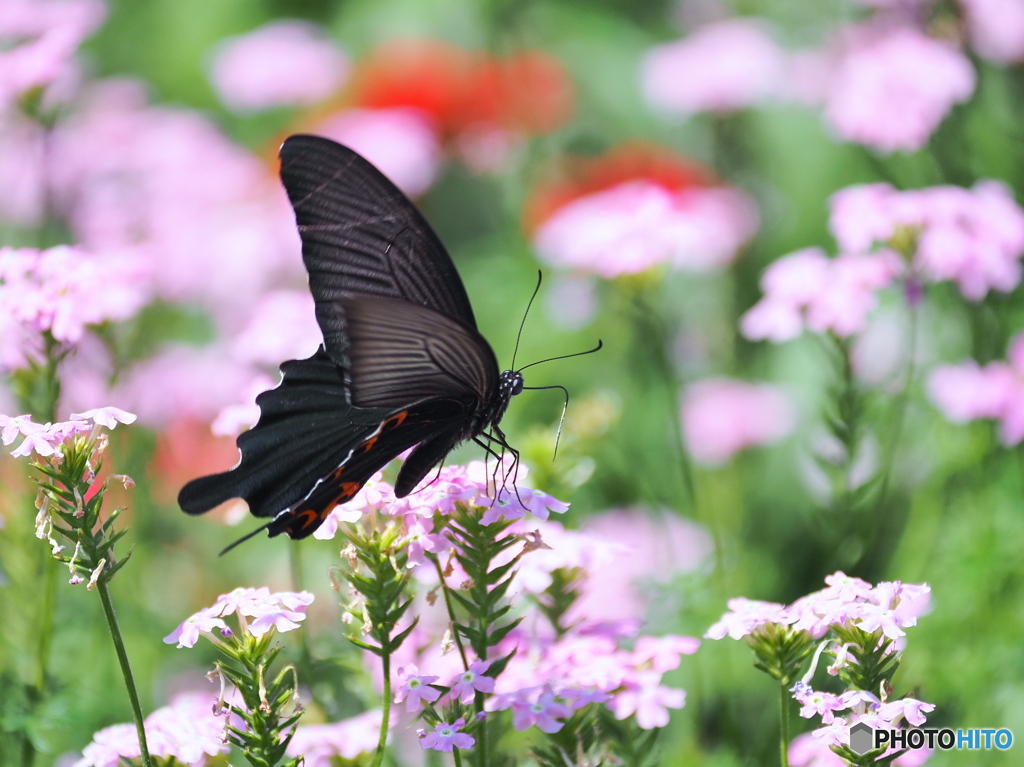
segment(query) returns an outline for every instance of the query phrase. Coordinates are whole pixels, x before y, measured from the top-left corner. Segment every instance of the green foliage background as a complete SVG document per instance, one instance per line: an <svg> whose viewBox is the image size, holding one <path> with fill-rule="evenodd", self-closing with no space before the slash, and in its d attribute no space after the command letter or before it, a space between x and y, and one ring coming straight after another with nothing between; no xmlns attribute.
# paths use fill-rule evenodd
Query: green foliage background
<svg viewBox="0 0 1024 767"><path fill-rule="evenodd" d="M571 125L531 143L527 165L512 177L475 178L453 165L420 203L460 266L484 334L507 363L537 267L518 220L522 201L540 169L563 152L593 153L628 139L656 140L713 166L724 179L753 193L761 206L762 232L729 270L712 274L675 273L603 284L599 318L576 334L557 329L540 310L529 317L520 354L529 360L606 343L600 355L546 366L531 373L531 384L563 383L573 393L572 416L605 402L616 415L602 434L570 441L554 466L549 448L561 401L538 393L517 398L502 428L527 450L543 487L574 502L566 523L621 505L663 508L706 525L717 545L716 557L700 570L667 586L649 621L654 630L702 635L734 595L785 602L823 586L822 577L840 568L866 579L931 583L935 610L912 629L897 686L939 706L930 723L955 727L1015 727L1024 738L1024 489L1021 448L1001 448L990 424L949 425L923 395L922 372L939 362L1003 357L1009 337L1024 327L1020 290L967 306L952 290L931 289L920 318L921 352L885 494L844 510L818 502L806 488L805 470L841 377L827 343L809 336L784 345L753 344L738 336L737 318L757 300L759 272L776 257L811 244L834 249L826 228L827 197L848 184L885 180L905 188L995 178L1024 191L1024 144L1021 129L1024 71L977 63L980 84L971 103L957 108L924 151L885 158L833 139L814 112L793 106L772 106L728 117L699 116L682 124L656 115L641 99L637 65L649 45L679 37L672 3L617 0L354 0L350 2L223 0L123 0L111 3L109 20L84 47L96 77L140 77L150 84L154 101L202 110L238 142L258 150L289 123L286 112L239 119L220 107L204 72L213 44L280 16L308 17L324 25L355 59L383 40L422 35L498 52L525 45L552 52L567 65L577 89L578 109ZM115 433L111 452L119 470L139 480L129 500L135 559L112 586L145 706L164 704L178 675L199 674L213 660L210 649L177 650L159 641L183 618L238 585L288 586L287 541L258 539L223 559L216 554L238 531L182 515L170 499L152 497L148 489L155 438L135 429ZM84 747L95 729L130 718L98 603L83 589L59 588L49 703L35 710L17 693L32 676L45 549L32 538L31 490L20 463L5 457L0 464L8 513L0 538L0 734L27 727L47 759ZM741 642L708 642L668 680L688 690L688 700L661 738L662 764L725 767L774 763L777 719L773 681L751 668L752 656ZM694 469L692 493L683 470L676 426L679 386L712 374L781 383L799 396L800 428L780 446L745 453L721 469ZM856 18L858 7L839 0L747 0L737 10L773 18L790 45L813 45L838 23ZM302 547L304 578L322 602L312 618L314 658L346 653L324 573L336 547L308 540ZM358 713L373 699L344 663L320 664L314 677L337 717ZM899 399L888 390L866 391L861 426L885 444ZM176 312L142 326L137 356L151 352L158 336L201 337L195 318ZM581 456L594 459L593 478L575 491L564 474ZM680 334L705 352L678 359L668 351ZM1017 748L980 756L984 764L1014 764ZM934 756L934 765L963 764L968 755L953 752ZM882 309L907 319L898 296ZM15 765L17 756L0 748L0 763Z"/></svg>

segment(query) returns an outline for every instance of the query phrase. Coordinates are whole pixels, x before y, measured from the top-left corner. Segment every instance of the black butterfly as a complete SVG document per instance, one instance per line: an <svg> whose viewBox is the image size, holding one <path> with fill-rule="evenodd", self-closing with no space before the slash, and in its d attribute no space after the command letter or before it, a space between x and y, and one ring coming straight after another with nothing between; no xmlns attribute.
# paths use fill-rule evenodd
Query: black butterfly
<svg viewBox="0 0 1024 767"><path fill-rule="evenodd" d="M335 506L350 500L376 471L404 451L416 447L403 464L394 487L397 497L407 496L462 441L472 439L494 456L498 447L518 457L498 425L511 399L524 389L522 373L510 369L499 374L495 353L478 331L471 306L453 262L433 230L405 195L369 162L350 149L320 137L299 135L288 138L280 149L281 178L295 212L305 264L325 344L310 358L282 363L282 383L257 398L261 413L257 425L237 438L242 458L234 470L189 481L177 496L180 507L189 514L202 514L230 498L242 497L256 517L274 517L265 527L272 537L286 531L294 540L313 534Z"/></svg>

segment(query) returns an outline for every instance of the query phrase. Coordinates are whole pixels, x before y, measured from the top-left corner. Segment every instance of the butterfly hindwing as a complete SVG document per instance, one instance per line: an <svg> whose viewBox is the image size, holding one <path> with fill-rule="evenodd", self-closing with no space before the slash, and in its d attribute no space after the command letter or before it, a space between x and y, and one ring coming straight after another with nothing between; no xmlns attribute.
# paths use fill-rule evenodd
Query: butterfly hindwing
<svg viewBox="0 0 1024 767"><path fill-rule="evenodd" d="M471 403L465 400L451 398L424 402L389 413L375 429L354 446L336 468L322 476L305 498L277 515L268 528L271 537L286 531L294 539L307 537L318 528L337 505L350 501L370 478L385 465L404 451L424 441L429 444L434 434L451 434L465 418ZM434 460L435 464L443 458L443 453Z"/></svg>
<svg viewBox="0 0 1024 767"><path fill-rule="evenodd" d="M349 404L343 387L341 371L321 347L311 358L286 362L281 367L283 379L275 389L262 393L257 399L261 414L257 425L237 438L242 460L230 471L193 480L183 487L178 498L180 507L189 514L201 514L231 498L243 497L254 515L260 517L272 516L302 499L317 480L339 464L349 451L377 428L390 410L356 408Z"/></svg>
<svg viewBox="0 0 1024 767"><path fill-rule="evenodd" d="M366 295L399 299L431 309L475 329L475 320L465 289L449 255L425 219L403 193L375 167L352 150L327 139L305 135L290 136L280 148L281 176L295 213L318 320L330 355L340 364L347 344L344 312L339 299L345 295Z"/></svg>

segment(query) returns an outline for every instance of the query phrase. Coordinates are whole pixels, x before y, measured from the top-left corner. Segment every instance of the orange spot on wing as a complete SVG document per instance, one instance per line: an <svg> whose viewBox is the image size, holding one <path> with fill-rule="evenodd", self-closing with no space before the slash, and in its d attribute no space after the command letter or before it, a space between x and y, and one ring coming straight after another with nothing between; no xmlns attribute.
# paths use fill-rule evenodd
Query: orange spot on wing
<svg viewBox="0 0 1024 767"><path fill-rule="evenodd" d="M360 450L365 453L371 451L379 439L378 435L367 440L360 446Z"/></svg>
<svg viewBox="0 0 1024 767"><path fill-rule="evenodd" d="M408 416L408 410L403 410L391 416L382 423L381 431L392 428L396 428L404 422Z"/></svg>

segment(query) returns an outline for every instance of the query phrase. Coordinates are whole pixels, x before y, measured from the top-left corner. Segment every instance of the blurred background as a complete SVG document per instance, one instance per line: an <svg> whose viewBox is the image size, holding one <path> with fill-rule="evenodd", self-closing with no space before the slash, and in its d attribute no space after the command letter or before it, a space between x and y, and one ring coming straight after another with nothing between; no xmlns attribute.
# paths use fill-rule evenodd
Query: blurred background
<svg viewBox="0 0 1024 767"><path fill-rule="evenodd" d="M145 709L201 683L213 650L179 651L158 641L188 615L239 585L290 588L288 541L257 538L222 559L216 553L254 525L242 505L187 519L174 500L184 481L235 464L234 436L255 421L254 396L275 384L280 361L310 355L320 343L290 207L277 179L276 148L292 132L325 134L362 152L414 199L453 255L483 332L506 367L540 267L545 281L524 328L517 365L605 344L601 353L531 368L526 385L563 385L572 393L557 461L551 457L562 400L557 392L525 392L510 407L502 426L531 467L531 483L573 504L562 522L628 542L630 549L591 584L610 616L643 618L650 633L702 634L735 595L786 603L820 587L836 569L867 579L931 584L934 609L910 634L897 686L937 705L933 726L1010 728L1024 720L1024 516L1017 412L1024 369L1004 360L1024 319L1018 286L1024 177L1024 10L1018 0L689 0L682 2L603 0L298 0L0 1L0 244L20 248L76 247L73 270L48 276L59 295L76 295L75 313L50 327L64 351L56 411L20 317L26 310L9 274L0 288L0 364L8 374L0 411L48 421L107 404L139 414L139 424L113 433L107 469L134 477L138 486L110 501L126 507L134 561L113 586ZM969 270L905 272L831 305L839 320L764 328L745 318L772 287L760 281L767 265L797 250L848 251L831 195L853 185L884 183L896 190L975 185L987 179L1001 183L964 227L1001 233L985 256L994 275L969 288ZM98 728L130 719L97 603L86 591L58 588L52 691L44 711L26 699L46 552L32 536L32 488L21 460L0 456L0 737L29 732L48 762L81 750ZM741 642L709 642L668 678L689 695L660 739L663 765L751 765L776 759L776 689ZM337 560L335 544L302 543L302 584L320 596L310 615L315 658L348 657L322 670L336 719L373 705L344 641L324 569ZM1004 371L1002 405L985 405L975 371ZM968 361L964 376L943 390L931 374ZM845 220L869 230L882 214L865 208ZM1011 753L985 753L985 764L1011 764ZM915 238L928 221L896 232Z"/></svg>

